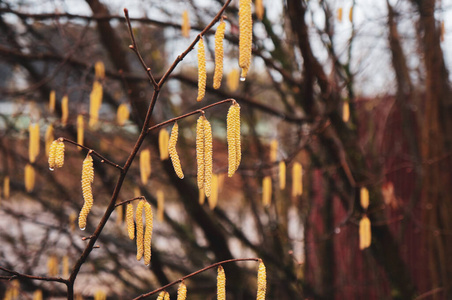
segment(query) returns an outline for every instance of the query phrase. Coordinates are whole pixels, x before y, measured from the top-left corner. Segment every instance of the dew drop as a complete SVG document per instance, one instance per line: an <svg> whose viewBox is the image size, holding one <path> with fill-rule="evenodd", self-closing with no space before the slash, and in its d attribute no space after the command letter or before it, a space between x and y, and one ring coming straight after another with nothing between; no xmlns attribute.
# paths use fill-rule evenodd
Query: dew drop
<svg viewBox="0 0 452 300"><path fill-rule="evenodd" d="M50 172L51 171L54 171L56 169L49 167Z"/></svg>
<svg viewBox="0 0 452 300"><path fill-rule="evenodd" d="M246 80L246 78L242 76L240 76L240 81L242 81L242 82Z"/></svg>
<svg viewBox="0 0 452 300"><path fill-rule="evenodd" d="M338 227L337 226L334 230L335 234L339 234L341 231L342 230Z"/></svg>
<svg viewBox="0 0 452 300"><path fill-rule="evenodd" d="M80 230L84 231L86 228L87 227L82 227L84 228L80 228Z"/></svg>
<svg viewBox="0 0 452 300"><path fill-rule="evenodd" d="M149 267L151 265L149 264L145 264L146 267Z"/></svg>

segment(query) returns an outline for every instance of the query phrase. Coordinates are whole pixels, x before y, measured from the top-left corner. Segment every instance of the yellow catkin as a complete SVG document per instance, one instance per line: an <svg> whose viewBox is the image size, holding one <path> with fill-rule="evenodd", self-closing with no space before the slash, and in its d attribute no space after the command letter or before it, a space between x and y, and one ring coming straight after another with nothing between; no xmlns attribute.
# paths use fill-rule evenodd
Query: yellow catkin
<svg viewBox="0 0 452 300"><path fill-rule="evenodd" d="M50 255L47 262L48 275L53 277L54 276L58 275L58 258L54 255Z"/></svg>
<svg viewBox="0 0 452 300"><path fill-rule="evenodd" d="M219 193L222 191L224 183L225 175L225 173L219 173L218 176L218 189Z"/></svg>
<svg viewBox="0 0 452 300"><path fill-rule="evenodd" d="M116 222L119 226L120 225L123 223L123 206L121 205L119 206L117 206L115 210L117 215Z"/></svg>
<svg viewBox="0 0 452 300"><path fill-rule="evenodd" d="M169 142L169 135L167 130L165 129L161 129L159 132L159 148L160 158L161 160L165 160L169 158L168 148Z"/></svg>
<svg viewBox="0 0 452 300"><path fill-rule="evenodd" d="M158 296L156 300L164 300L165 297L167 293L166 291L161 291Z"/></svg>
<svg viewBox="0 0 452 300"><path fill-rule="evenodd" d="M83 300L84 299L82 295L80 294L76 294L75 296L75 300Z"/></svg>
<svg viewBox="0 0 452 300"><path fill-rule="evenodd" d="M189 36L190 31L189 14L187 10L185 10L182 15L182 23L181 28L182 36L186 38L190 37Z"/></svg>
<svg viewBox="0 0 452 300"><path fill-rule="evenodd" d="M117 113L117 117L116 118L118 125L123 126L129 118L130 114L129 108L128 108L127 104L123 104L125 103L118 105Z"/></svg>
<svg viewBox="0 0 452 300"><path fill-rule="evenodd" d="M240 73L238 69L233 69L232 71L228 73L227 78L227 85L230 91L233 92L237 90L239 85L239 81Z"/></svg>
<svg viewBox="0 0 452 300"><path fill-rule="evenodd" d="M369 205L369 192L367 188L363 187L360 190L360 201L361 205L364 210L368 210L367 209Z"/></svg>
<svg viewBox="0 0 452 300"><path fill-rule="evenodd" d="M352 22L353 22L353 7L354 6L350 7L349 14L349 21Z"/></svg>
<svg viewBox="0 0 452 300"><path fill-rule="evenodd" d="M45 134L45 153L48 157L49 155L50 146L54 140L54 128L52 124L50 124L47 128Z"/></svg>
<svg viewBox="0 0 452 300"><path fill-rule="evenodd" d="M103 62L101 61L97 61L94 66L95 70L95 77L98 79L104 79L105 77L105 67Z"/></svg>
<svg viewBox="0 0 452 300"><path fill-rule="evenodd" d="M69 258L66 254L62 259L62 274L63 278L67 278L69 275L69 267L70 269L69 262Z"/></svg>
<svg viewBox="0 0 452 300"><path fill-rule="evenodd" d="M33 296L33 300L42 300L43 298L42 290L36 290L35 292L34 290Z"/></svg>
<svg viewBox="0 0 452 300"><path fill-rule="evenodd" d="M72 232L75 231L76 226L77 214L74 212L72 212L69 216L70 231Z"/></svg>
<svg viewBox="0 0 452 300"><path fill-rule="evenodd" d="M262 20L264 15L264 9L263 0L256 0L255 3L255 11L256 15L259 20Z"/></svg>
<svg viewBox="0 0 452 300"><path fill-rule="evenodd" d="M170 300L170 295L167 291L166 293L165 291L164 300Z"/></svg>
<svg viewBox="0 0 452 300"><path fill-rule="evenodd" d="M164 195L163 191L159 189L156 194L157 198L157 219L160 223L161 222L164 220L164 208L165 202Z"/></svg>
<svg viewBox="0 0 452 300"><path fill-rule="evenodd" d="M339 22L342 22L343 12L342 6L341 8L340 6L337 10L337 18Z"/></svg>
<svg viewBox="0 0 452 300"><path fill-rule="evenodd" d="M81 185L82 183L82 192L84 200L84 204L80 212L79 217L79 227L81 230L85 230L87 217L93 205L93 197L91 184L92 184L94 179L94 175L93 160L89 152L83 162L82 173Z"/></svg>
<svg viewBox="0 0 452 300"><path fill-rule="evenodd" d="M77 117L77 143L81 145L83 145L84 137L84 120L83 115L79 114ZM83 148L79 147L77 148L80 150Z"/></svg>
<svg viewBox="0 0 452 300"><path fill-rule="evenodd" d="M200 116L197 121L196 136L196 147L197 169L197 180L198 188L200 189L204 189L204 174L205 170L204 163L204 123L203 119L205 119L205 117L204 116Z"/></svg>
<svg viewBox="0 0 452 300"><path fill-rule="evenodd" d="M350 110L349 103L345 101L343 104L342 114L342 118L344 122L348 122L348 121L350 117Z"/></svg>
<svg viewBox="0 0 452 300"><path fill-rule="evenodd" d="M225 290L226 283L226 279L224 270L222 266L221 265L218 267L217 278L217 300L226 300L226 288Z"/></svg>
<svg viewBox="0 0 452 300"><path fill-rule="evenodd" d="M137 253L137 257L136 255L138 262L143 256L144 251L143 246L143 238L144 240L143 234L144 228L143 223L143 219L142 214L145 202L145 201L141 200L143 201L139 201L136 212L136 235Z"/></svg>
<svg viewBox="0 0 452 300"><path fill-rule="evenodd" d="M89 116L90 114L89 125L90 127L94 127L97 123L99 118L99 112L102 102L103 94L103 90L102 86L100 82L96 80L96 81L93 82L93 86L92 90L90 94L90 99Z"/></svg>
<svg viewBox="0 0 452 300"><path fill-rule="evenodd" d="M292 168L292 197L301 196L303 191L302 180L302 166L299 162L295 162Z"/></svg>
<svg viewBox="0 0 452 300"><path fill-rule="evenodd" d="M60 140L58 140L55 150L55 156L54 163L56 168L61 168L64 164L64 157L65 147L64 142L63 142Z"/></svg>
<svg viewBox="0 0 452 300"><path fill-rule="evenodd" d="M365 214L361 220L360 219L359 226L359 246L360 250L367 248L371 245L371 223L369 219Z"/></svg>
<svg viewBox="0 0 452 300"><path fill-rule="evenodd" d="M27 192L31 192L34 188L35 182L35 170L31 164L27 164L25 167L25 172L24 177L25 188Z"/></svg>
<svg viewBox="0 0 452 300"><path fill-rule="evenodd" d="M146 226L144 236L144 262L146 266L150 265L151 257L151 245L153 226L153 215L151 206L146 200L144 206L145 212L145 216Z"/></svg>
<svg viewBox="0 0 452 300"><path fill-rule="evenodd" d="M218 176L217 174L213 174L211 182L211 194L209 198L208 197L209 208L213 210L216 206L218 201Z"/></svg>
<svg viewBox="0 0 452 300"><path fill-rule="evenodd" d="M49 112L52 113L55 111L56 95L54 90L53 89L50 93L49 98Z"/></svg>
<svg viewBox="0 0 452 300"><path fill-rule="evenodd" d="M68 120L69 112L69 100L68 95L64 95L61 101L61 111L62 109L61 123L63 127L66 126Z"/></svg>
<svg viewBox="0 0 452 300"><path fill-rule="evenodd" d="M250 67L251 62L252 40L252 23L251 0L239 0L239 61L239 65L242 70L241 76L241 80L245 80L248 71Z"/></svg>
<svg viewBox="0 0 452 300"><path fill-rule="evenodd" d="M199 189L199 204L202 205L204 204L205 200L205 196L204 189Z"/></svg>
<svg viewBox="0 0 452 300"><path fill-rule="evenodd" d="M262 202L264 206L269 206L271 202L272 194L272 183L271 176L266 176L263 178L262 191L263 191L262 198Z"/></svg>
<svg viewBox="0 0 452 300"><path fill-rule="evenodd" d="M149 149L145 149L141 151L140 156L140 170L141 180L142 184L147 184L149 178L151 174L151 162L150 151Z"/></svg>
<svg viewBox="0 0 452 300"><path fill-rule="evenodd" d="M203 128L204 132L204 165L205 169L204 174L204 189L206 197L210 197L211 193L211 185L213 170L213 154L212 133L211 126L208 120L204 117L204 124Z"/></svg>
<svg viewBox="0 0 452 300"><path fill-rule="evenodd" d="M132 203L128 203L126 209L126 222L128 234L129 237L132 241L135 237L135 225L133 215L134 213L133 208L133 204Z"/></svg>
<svg viewBox="0 0 452 300"><path fill-rule="evenodd" d="M56 166L55 160L56 156L56 151L58 144L58 140L55 140L50 144L49 149L48 161L50 170L54 170Z"/></svg>
<svg viewBox="0 0 452 300"><path fill-rule="evenodd" d="M107 299L107 295L105 291L101 290L97 290L94 295L94 300L105 300Z"/></svg>
<svg viewBox="0 0 452 300"><path fill-rule="evenodd" d="M178 125L176 121L172 129L170 138L168 144L168 151L175 171L177 175L180 179L184 179L184 175L182 170L180 161L179 156L176 149L176 146L178 138Z"/></svg>
<svg viewBox="0 0 452 300"><path fill-rule="evenodd" d="M257 300L265 300L266 288L266 282L267 284L266 275L266 268L263 262L264 261L260 261L258 270L257 281Z"/></svg>
<svg viewBox="0 0 452 300"><path fill-rule="evenodd" d="M178 288L177 295L177 300L186 300L187 290L187 288L184 282L181 282Z"/></svg>
<svg viewBox="0 0 452 300"><path fill-rule="evenodd" d="M20 288L20 284L19 280L15 279L11 281L10 290L11 291L10 293L11 299L15 299L14 300L18 299L19 295Z"/></svg>
<svg viewBox="0 0 452 300"><path fill-rule="evenodd" d="M224 55L223 42L225 31L226 24L223 19L222 19L218 27L217 28L215 35L215 66L213 84L214 89L219 89L221 85L221 81L223 76L223 57Z"/></svg>
<svg viewBox="0 0 452 300"><path fill-rule="evenodd" d="M227 130L228 152L228 176L231 178L238 168L240 164L241 158L241 147L240 124L240 107L238 103L234 103L234 104L230 106L227 117Z"/></svg>
<svg viewBox="0 0 452 300"><path fill-rule="evenodd" d="M278 141L275 139L273 139L270 144L270 162L275 162L277 160L278 146Z"/></svg>
<svg viewBox="0 0 452 300"><path fill-rule="evenodd" d="M40 143L39 124L30 124L29 127L29 159L30 163L34 163L36 160L36 158L39 154Z"/></svg>
<svg viewBox="0 0 452 300"><path fill-rule="evenodd" d="M5 176L3 182L3 198L5 199L9 199L10 195L10 180L9 176Z"/></svg>
<svg viewBox="0 0 452 300"><path fill-rule="evenodd" d="M201 37L198 44L198 93L197 100L198 102L202 100L203 99L205 95L206 81L207 74L206 73L206 65L205 48L203 38Z"/></svg>
<svg viewBox="0 0 452 300"><path fill-rule="evenodd" d="M281 161L279 164L279 184L280 190L284 190L286 185L286 165L284 161Z"/></svg>

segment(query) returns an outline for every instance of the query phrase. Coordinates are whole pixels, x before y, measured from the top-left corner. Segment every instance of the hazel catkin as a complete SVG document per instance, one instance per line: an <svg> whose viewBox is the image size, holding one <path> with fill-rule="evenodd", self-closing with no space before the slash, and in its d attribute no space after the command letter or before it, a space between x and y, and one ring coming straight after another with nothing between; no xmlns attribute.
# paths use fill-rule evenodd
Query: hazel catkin
<svg viewBox="0 0 452 300"><path fill-rule="evenodd" d="M204 124L203 128L204 132L204 165L205 169L204 174L204 190L207 197L211 197L211 186L213 167L213 154L212 133L211 126L208 120L204 117Z"/></svg>
<svg viewBox="0 0 452 300"><path fill-rule="evenodd" d="M284 190L286 185L286 165L284 161L281 161L279 164L279 184L280 190Z"/></svg>
<svg viewBox="0 0 452 300"><path fill-rule="evenodd" d="M93 183L94 177L93 159L92 158L90 152L89 152L83 162L82 171L82 177L81 181L82 185L82 194L84 199L84 203L79 215L79 227L81 230L85 230L86 226L87 217L93 205L93 197L91 184Z"/></svg>
<svg viewBox="0 0 452 300"><path fill-rule="evenodd" d="M126 207L126 222L128 234L129 237L132 241L135 237L135 225L133 215L134 214L133 209L133 205L132 203L128 203Z"/></svg>
<svg viewBox="0 0 452 300"><path fill-rule="evenodd" d="M272 183L271 176L266 176L263 178L262 191L262 202L264 206L269 206L271 202L272 194Z"/></svg>
<svg viewBox="0 0 452 300"><path fill-rule="evenodd" d="M150 205L146 200L144 204L145 216L146 226L144 236L144 246L143 244L144 252L144 262L147 267L150 263L151 257L151 243L153 227L153 217L151 205Z"/></svg>
<svg viewBox="0 0 452 300"><path fill-rule="evenodd" d="M369 205L369 192L367 188L363 187L360 190L360 203L363 209L366 211Z"/></svg>
<svg viewBox="0 0 452 300"><path fill-rule="evenodd" d="M68 95L64 95L61 101L61 111L62 109L61 123L63 127L66 126L68 120L69 110L69 100Z"/></svg>
<svg viewBox="0 0 452 300"><path fill-rule="evenodd" d="M81 145L83 145L84 139L84 120L83 115L79 114L77 117L77 143ZM80 150L83 148L79 147L77 148Z"/></svg>
<svg viewBox="0 0 452 300"><path fill-rule="evenodd" d="M35 171L34 167L30 164L26 164L25 168L25 172L24 176L25 178L24 182L25 184L25 188L27 192L31 192L34 188L35 182Z"/></svg>
<svg viewBox="0 0 452 300"><path fill-rule="evenodd" d="M245 80L248 71L250 67L251 62L252 40L252 23L251 0L239 0L239 56L239 65L242 70L241 76L241 80Z"/></svg>
<svg viewBox="0 0 452 300"><path fill-rule="evenodd" d="M241 147L240 124L240 108L239 104L235 102L234 104L230 106L227 117L227 131L228 153L228 176L231 178L238 168L240 164L241 158Z"/></svg>
<svg viewBox="0 0 452 300"><path fill-rule="evenodd" d="M257 279L257 300L265 300L266 290L266 268L262 260L259 263Z"/></svg>
<svg viewBox="0 0 452 300"><path fill-rule="evenodd" d="M187 288L184 282L182 281L179 286L177 292L177 300L186 300L187 290Z"/></svg>
<svg viewBox="0 0 452 300"><path fill-rule="evenodd" d="M206 81L207 74L206 73L206 65L205 48L203 38L201 36L198 45L198 93L197 100L198 102L202 100L203 99L205 95Z"/></svg>
<svg viewBox="0 0 452 300"><path fill-rule="evenodd" d="M40 141L40 137L39 124L30 124L29 127L29 159L30 163L34 163L36 161L36 157L39 155Z"/></svg>
<svg viewBox="0 0 452 300"><path fill-rule="evenodd" d="M159 146L160 160L165 160L169 158L168 148L169 142L169 135L167 130L165 129L161 129L159 132Z"/></svg>
<svg viewBox="0 0 452 300"><path fill-rule="evenodd" d="M226 288L225 290L226 280L225 273L223 268L221 265L218 267L217 278L217 300L226 300Z"/></svg>
<svg viewBox="0 0 452 300"><path fill-rule="evenodd" d="M144 208L144 205L146 201L142 200L138 202L138 205L136 211L136 237L137 251L137 255L136 257L139 262L143 256L144 251L143 244L144 237L143 235L144 229L142 213Z"/></svg>
<svg viewBox="0 0 452 300"><path fill-rule="evenodd" d="M54 90L52 90L49 95L49 112L52 113L55 111L56 95Z"/></svg>
<svg viewBox="0 0 452 300"><path fill-rule="evenodd" d="M52 124L50 124L47 128L45 134L45 153L48 157L49 156L49 152L50 148L51 145L54 140L54 128Z"/></svg>
<svg viewBox="0 0 452 300"><path fill-rule="evenodd" d="M223 58L224 54L223 43L224 36L226 24L223 19L222 19L220 23L217 28L215 35L215 66L213 84L214 89L219 89L221 85L221 81L223 76Z"/></svg>
<svg viewBox="0 0 452 300"><path fill-rule="evenodd" d="M182 23L181 27L182 35L183 37L188 38L189 36L190 30L189 15L187 10L185 10L182 15Z"/></svg>
<svg viewBox="0 0 452 300"><path fill-rule="evenodd" d="M103 90L102 85L99 81L95 80L93 83L93 87L91 92L90 95L90 99L89 116L90 114L89 125L90 127L94 127L97 124L99 116L99 112L102 102L103 94Z"/></svg>
<svg viewBox="0 0 452 300"><path fill-rule="evenodd" d="M197 122L196 133L196 147L197 169L197 180L198 188L200 189L204 189L204 174L205 170L204 161L204 123L203 119L205 118L203 115L198 118Z"/></svg>
<svg viewBox="0 0 452 300"><path fill-rule="evenodd" d="M368 215L364 215L362 219L360 220L359 225L359 246L360 250L367 248L371 245L371 224L370 219L366 216Z"/></svg>
<svg viewBox="0 0 452 300"><path fill-rule="evenodd" d="M126 104L123 103L118 106L116 120L118 124L118 125L123 126L125 123L129 118L130 113L127 104Z"/></svg>
<svg viewBox="0 0 452 300"><path fill-rule="evenodd" d="M302 180L302 172L303 172L301 163L295 162L292 168L292 196L294 197L301 196L303 191Z"/></svg>
<svg viewBox="0 0 452 300"><path fill-rule="evenodd" d="M140 156L140 172L141 180L142 184L146 184L151 174L151 162L150 151L149 149L145 149L141 151Z"/></svg>
<svg viewBox="0 0 452 300"><path fill-rule="evenodd" d="M184 179L184 175L182 170L180 161L179 156L176 149L176 146L178 138L178 125L176 121L172 129L170 138L168 144L168 150L173 166L174 169L177 175L180 179Z"/></svg>

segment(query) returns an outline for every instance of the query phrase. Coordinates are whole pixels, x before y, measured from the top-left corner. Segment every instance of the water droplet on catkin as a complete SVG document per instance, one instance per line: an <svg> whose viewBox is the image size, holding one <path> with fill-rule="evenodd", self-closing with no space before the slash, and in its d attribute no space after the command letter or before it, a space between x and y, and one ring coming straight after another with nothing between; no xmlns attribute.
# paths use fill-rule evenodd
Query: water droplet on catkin
<svg viewBox="0 0 452 300"><path fill-rule="evenodd" d="M55 169L50 167L49 169L50 171L54 171Z"/></svg>
<svg viewBox="0 0 452 300"><path fill-rule="evenodd" d="M86 228L87 227L82 227L84 228L80 228L80 230L84 231Z"/></svg>
<svg viewBox="0 0 452 300"><path fill-rule="evenodd" d="M244 82L246 79L245 77L241 76L240 79L240 81Z"/></svg>

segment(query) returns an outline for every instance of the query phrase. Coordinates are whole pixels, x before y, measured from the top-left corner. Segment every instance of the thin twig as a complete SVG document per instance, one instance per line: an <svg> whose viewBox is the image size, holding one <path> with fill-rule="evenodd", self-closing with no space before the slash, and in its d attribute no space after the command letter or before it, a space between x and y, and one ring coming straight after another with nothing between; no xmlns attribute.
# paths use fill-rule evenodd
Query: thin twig
<svg viewBox="0 0 452 300"><path fill-rule="evenodd" d="M103 163L106 163L122 171L123 169L124 168L115 163L110 161L100 154L94 150L87 147L71 140L63 137L60 137L59 139L65 142L78 146L91 152L91 154L96 156L101 159L102 164Z"/></svg>
<svg viewBox="0 0 452 300"><path fill-rule="evenodd" d="M140 196L136 197L126 200L120 202L116 204L115 203L115 207L117 207L128 203L133 201L141 199L142 200L146 200L144 196Z"/></svg>
<svg viewBox="0 0 452 300"><path fill-rule="evenodd" d="M66 284L68 284L68 280L58 277L53 277L37 276L20 273L12 270L7 269L3 267L0 267L0 270L11 274L15 276L12 277L24 278L36 280L54 282L58 282Z"/></svg>
<svg viewBox="0 0 452 300"><path fill-rule="evenodd" d="M145 298L161 291L167 289L167 288L183 281L187 279L205 271L227 263L242 261L256 261L260 262L262 260L259 258L241 258L239 259L232 259L219 262L213 264L183 277L179 278L179 279L159 288L151 292L144 294L141 295L133 299L134 300L144 299Z"/></svg>
<svg viewBox="0 0 452 300"><path fill-rule="evenodd" d="M138 48L132 28L127 8L124 8L124 11L125 17L128 27L129 34L132 42L132 45L129 46L130 50L131 48L137 56L146 73L149 78L149 79L154 87L157 91L160 87L157 83L151 71L151 68L147 66L143 58L138 49Z"/></svg>
<svg viewBox="0 0 452 300"><path fill-rule="evenodd" d="M237 100L230 98L228 99L222 100L218 102L211 104L196 110L186 114L173 118L158 124L151 127L147 130L148 133L153 130L164 126L171 123L175 122L179 120L195 114L202 113L207 109L228 102L234 102Z"/></svg>

